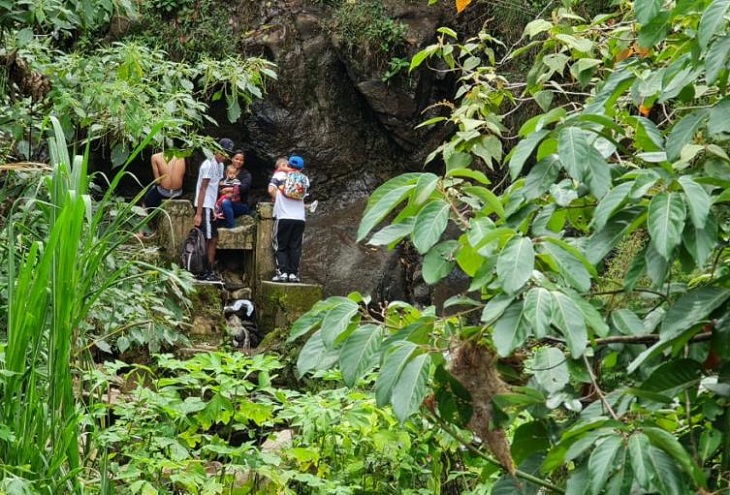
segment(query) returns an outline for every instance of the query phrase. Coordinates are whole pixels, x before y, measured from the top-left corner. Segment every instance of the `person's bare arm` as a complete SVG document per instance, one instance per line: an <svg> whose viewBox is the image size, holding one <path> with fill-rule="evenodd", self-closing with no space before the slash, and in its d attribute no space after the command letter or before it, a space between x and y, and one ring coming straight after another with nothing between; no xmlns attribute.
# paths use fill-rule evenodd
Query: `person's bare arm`
<svg viewBox="0 0 730 495"><path fill-rule="evenodd" d="M278 188L272 184L269 184L268 188L268 192L271 198L275 201L278 193Z"/></svg>
<svg viewBox="0 0 730 495"><path fill-rule="evenodd" d="M165 165L164 160L161 155L158 153L152 155L151 160L152 170L154 178L156 182L160 179L162 166Z"/></svg>
<svg viewBox="0 0 730 495"><path fill-rule="evenodd" d="M202 223L203 208L205 200L205 195L210 179L206 178L202 179L200 188L198 194L198 203L194 220L194 226L199 227Z"/></svg>

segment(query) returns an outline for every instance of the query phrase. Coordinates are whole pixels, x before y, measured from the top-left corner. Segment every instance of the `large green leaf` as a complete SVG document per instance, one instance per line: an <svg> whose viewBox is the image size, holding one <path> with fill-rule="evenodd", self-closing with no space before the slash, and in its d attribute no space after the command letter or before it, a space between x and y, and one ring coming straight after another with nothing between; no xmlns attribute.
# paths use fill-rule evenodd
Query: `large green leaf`
<svg viewBox="0 0 730 495"><path fill-rule="evenodd" d="M677 464L683 468L697 486L702 487L706 486L705 476L702 470L697 466L692 457L680 443L674 435L660 428L654 427L644 427L643 431L649 439L653 445L659 448L671 456Z"/></svg>
<svg viewBox="0 0 730 495"><path fill-rule="evenodd" d="M420 254L425 254L437 243L448 224L450 204L443 200L437 200L429 203L419 212L416 218L411 236L414 245Z"/></svg>
<svg viewBox="0 0 730 495"><path fill-rule="evenodd" d="M680 193L662 192L653 197L649 204L647 225L651 238L651 242L657 251L664 259L669 261L675 248L679 245L687 213L684 201Z"/></svg>
<svg viewBox="0 0 730 495"><path fill-rule="evenodd" d="M415 193L413 201L416 204L423 204L430 198L432 193L435 191L439 181L439 177L431 173L423 173L418 179L416 184Z"/></svg>
<svg viewBox="0 0 730 495"><path fill-rule="evenodd" d="M539 161L530 171L525 180L525 185L523 189L523 194L528 201L535 199L543 195L556 180L558 178L560 170L560 163L557 154L551 154Z"/></svg>
<svg viewBox="0 0 730 495"><path fill-rule="evenodd" d="M685 193L686 203L688 207L691 220L695 227L699 229L704 228L710 210L711 198L704 188L688 176L681 176L678 181Z"/></svg>
<svg viewBox="0 0 730 495"><path fill-rule="evenodd" d="M515 296L502 293L494 297L488 301L483 310L481 317L481 321L488 324L492 324L498 318L502 315L507 308L511 305L515 298Z"/></svg>
<svg viewBox="0 0 730 495"><path fill-rule="evenodd" d="M642 220L643 208L639 207L633 207L624 209L612 217L604 229L594 234L588 241L586 245L586 255L588 260L595 265L599 263L615 246L624 236L632 231Z"/></svg>
<svg viewBox="0 0 730 495"><path fill-rule="evenodd" d="M585 350L587 343L587 330L583 314L577 304L568 296L558 291L553 291L553 317L552 322L563 334L566 338L567 344L573 358L576 359L582 356Z"/></svg>
<svg viewBox="0 0 730 495"><path fill-rule="evenodd" d="M551 257L554 265L557 269L558 274L579 292L587 292L591 287L591 279L590 275L582 262L571 253L552 243L546 242L540 244L541 249Z"/></svg>
<svg viewBox="0 0 730 495"><path fill-rule="evenodd" d="M334 347L337 340L349 327L353 318L358 312L359 308L358 304L346 297L335 297L330 299L337 302L326 314L321 323L321 331L322 341L329 350Z"/></svg>
<svg viewBox="0 0 730 495"><path fill-rule="evenodd" d="M701 48L706 48L714 35L719 31L721 27L726 27L727 23L725 15L730 5L730 0L714 0L704 12L700 21L698 33L698 40Z"/></svg>
<svg viewBox="0 0 730 495"><path fill-rule="evenodd" d="M670 307L662 323L660 334L663 341L671 340L679 335L684 331L698 324L707 319L711 312L722 305L730 296L730 290L722 287L700 287L686 293Z"/></svg>
<svg viewBox="0 0 730 495"><path fill-rule="evenodd" d="M403 423L414 413L418 411L428 391L426 384L428 378L431 359L429 354L423 353L411 357L404 365L393 387L393 391L391 400L396 417Z"/></svg>
<svg viewBox="0 0 730 495"><path fill-rule="evenodd" d="M532 133L526 138L520 141L510 154L510 159L509 166L511 179L515 180L520 174L524 165L532 153L535 148L540 142L550 131L544 129Z"/></svg>
<svg viewBox="0 0 730 495"><path fill-rule="evenodd" d="M634 312L626 308L621 308L611 312L611 321L613 325L620 333L625 335L640 336L647 333L645 328L642 322Z"/></svg>
<svg viewBox="0 0 730 495"><path fill-rule="evenodd" d="M590 475L590 486L592 494L600 494L611 472L615 469L614 460L620 449L624 449L623 438L619 435L606 437L598 443L588 459L588 468Z"/></svg>
<svg viewBox="0 0 730 495"><path fill-rule="evenodd" d="M339 350L326 348L322 339L320 331L316 331L307 341L300 351L297 360L297 376L300 378L308 372L313 370L328 369L336 363L339 357Z"/></svg>
<svg viewBox="0 0 730 495"><path fill-rule="evenodd" d="M381 407L391 403L394 388L398 380L403 369L414 353L420 353L420 349L418 345L412 342L406 341L399 341L390 346L385 356L376 380L375 389L376 403Z"/></svg>
<svg viewBox="0 0 730 495"><path fill-rule="evenodd" d="M730 114L730 97L726 97L717 102L710 108L707 127L709 138L724 142L730 134L730 122L728 122L727 115ZM708 157L720 157L728 162L728 156L724 149L720 148L716 145L711 144L704 148Z"/></svg>
<svg viewBox="0 0 730 495"><path fill-rule="evenodd" d="M635 0L634 7L637 21L642 24L647 24L660 12L662 5L661 0Z"/></svg>
<svg viewBox="0 0 730 495"><path fill-rule="evenodd" d="M558 133L558 151L560 156L560 160L568 174L575 180L583 182L585 177L592 146L589 142L587 132L577 127L565 127Z"/></svg>
<svg viewBox="0 0 730 495"><path fill-rule="evenodd" d="M703 228L695 228L691 223L686 226L682 240L685 247L695 261L698 268L702 268L718 244L718 227L714 215L710 214Z"/></svg>
<svg viewBox="0 0 730 495"><path fill-rule="evenodd" d="M388 245L396 243L412 233L414 221L414 218L410 218L401 223L389 225L378 231L368 240L367 244L377 246Z"/></svg>
<svg viewBox="0 0 730 495"><path fill-rule="evenodd" d="M649 461L648 454L651 447L648 437L639 431L630 436L628 444L629 448L629 452L632 468L639 486L645 490L649 490L651 485L651 480L655 474Z"/></svg>
<svg viewBox="0 0 730 495"><path fill-rule="evenodd" d="M655 474L652 481L658 492L664 495L681 495L686 494L681 478L681 474L678 465L663 451L653 446L648 449L645 457L647 464Z"/></svg>
<svg viewBox="0 0 730 495"><path fill-rule="evenodd" d="M693 143L695 135L698 130L705 122L708 116L707 109L698 109L686 115L678 122L674 125L667 139L666 151L668 160L674 161L679 157L682 149L685 145Z"/></svg>
<svg viewBox="0 0 730 495"><path fill-rule="evenodd" d="M429 251L424 258L422 271L424 281L428 284L434 284L451 273L456 263L455 258L455 254L461 244L454 240L450 240L439 244Z"/></svg>
<svg viewBox="0 0 730 495"><path fill-rule="evenodd" d="M601 231L604 227L610 217L626 199L629 192L633 186L633 181L620 184L609 191L599 202L594 212L593 225L596 231Z"/></svg>
<svg viewBox="0 0 730 495"><path fill-rule="evenodd" d="M513 294L520 290L530 278L534 267L535 255L531 239L520 236L514 236L508 242L498 257L496 269L498 277L506 293Z"/></svg>
<svg viewBox="0 0 730 495"><path fill-rule="evenodd" d="M354 386L357 380L363 377L365 373L371 369L376 363L374 358L379 350L383 337L383 329L379 325L367 324L359 327L344 341L339 354L339 364L342 375L343 381L350 387Z"/></svg>
<svg viewBox="0 0 730 495"><path fill-rule="evenodd" d="M551 293L547 290L541 287L535 287L530 290L525 297L522 313L522 318L532 325L534 335L539 339L548 335L549 328L552 317L552 312L553 298Z"/></svg>
<svg viewBox="0 0 730 495"><path fill-rule="evenodd" d="M706 77L708 84L714 84L717 80L723 70L727 70L726 62L730 51L730 35L727 34L713 42L707 51L705 57Z"/></svg>
<svg viewBox="0 0 730 495"><path fill-rule="evenodd" d="M532 371L538 384L546 391L551 394L562 390L569 381L570 377L566 356L559 349L552 347L544 347L537 350L533 357Z"/></svg>
<svg viewBox="0 0 730 495"><path fill-rule="evenodd" d="M676 359L667 362L661 365L652 372L648 379L645 380L641 387L642 390L658 393L671 397L675 396L688 388L698 386L702 378L700 362L689 359Z"/></svg>
<svg viewBox="0 0 730 495"><path fill-rule="evenodd" d="M498 354L503 357L509 356L515 349L522 345L529 335L529 329L526 324L522 319L522 309L523 305L521 301L511 304L503 314L494 327L493 334L493 340L495 348Z"/></svg>
<svg viewBox="0 0 730 495"><path fill-rule="evenodd" d="M402 175L390 180L378 188L370 197L357 233L357 242L362 241L369 233L376 226L412 192L420 175L414 173Z"/></svg>

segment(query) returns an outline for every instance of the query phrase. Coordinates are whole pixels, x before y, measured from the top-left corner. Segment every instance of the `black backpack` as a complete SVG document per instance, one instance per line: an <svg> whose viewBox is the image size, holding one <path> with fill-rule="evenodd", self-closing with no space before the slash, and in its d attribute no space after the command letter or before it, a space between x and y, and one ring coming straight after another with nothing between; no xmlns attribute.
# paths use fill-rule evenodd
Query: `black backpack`
<svg viewBox="0 0 730 495"><path fill-rule="evenodd" d="M188 234L184 241L182 246L181 261L182 266L194 275L198 275L204 273L207 265L207 257L206 242L204 234L201 229L194 226Z"/></svg>

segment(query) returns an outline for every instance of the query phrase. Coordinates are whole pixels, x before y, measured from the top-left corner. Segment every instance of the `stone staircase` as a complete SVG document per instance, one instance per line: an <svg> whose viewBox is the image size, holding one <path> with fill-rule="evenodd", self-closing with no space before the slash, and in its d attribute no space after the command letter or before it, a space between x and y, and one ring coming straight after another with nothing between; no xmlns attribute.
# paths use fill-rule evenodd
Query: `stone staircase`
<svg viewBox="0 0 730 495"><path fill-rule="evenodd" d="M264 336L277 330L286 332L296 320L323 297L322 287L315 284L269 283L275 272L275 262L272 248L273 208L272 203L259 203L253 216L242 216L237 218L236 227L231 229L219 228L218 255L219 270L223 277L223 284L197 284L194 300L194 319L189 337L204 351L228 341L227 324L223 314L223 307L230 302L239 299L248 299L254 303L257 329ZM162 258L170 262L178 263L183 241L193 226L193 207L188 200L167 200L161 207L158 223L156 240Z"/></svg>

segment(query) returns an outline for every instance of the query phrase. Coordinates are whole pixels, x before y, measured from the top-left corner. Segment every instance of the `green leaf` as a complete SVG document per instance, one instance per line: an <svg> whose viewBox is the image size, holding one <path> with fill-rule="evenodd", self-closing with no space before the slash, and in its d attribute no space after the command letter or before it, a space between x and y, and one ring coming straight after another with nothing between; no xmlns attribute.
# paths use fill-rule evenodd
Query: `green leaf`
<svg viewBox="0 0 730 495"><path fill-rule="evenodd" d="M728 122L727 116L730 112L730 97L725 97L710 108L707 127L708 133L711 138L720 141L724 141L730 136L730 122ZM703 148L708 157L717 156L728 162L728 155L723 149L716 145L710 144Z"/></svg>
<svg viewBox="0 0 730 495"><path fill-rule="evenodd" d="M588 141L586 132L579 128L573 127L566 127L561 130L558 135L558 150L561 162L570 176L577 181L583 181L586 173L589 150L592 146Z"/></svg>
<svg viewBox="0 0 730 495"><path fill-rule="evenodd" d="M606 437L598 443L588 459L588 468L590 476L590 481L591 493L596 494L600 494L610 474L615 468L614 459L621 449L626 448L623 444L623 438L619 435Z"/></svg>
<svg viewBox="0 0 730 495"><path fill-rule="evenodd" d="M321 332L317 331L307 341L300 351L297 360L297 377L300 378L310 371L330 368L338 361L339 355L339 350L326 349L321 337Z"/></svg>
<svg viewBox="0 0 730 495"><path fill-rule="evenodd" d="M418 179L415 190L415 195L413 201L415 205L420 205L424 203L430 198L432 193L435 191L439 181L439 177L431 173L423 173Z"/></svg>
<svg viewBox="0 0 730 495"><path fill-rule="evenodd" d="M685 145L693 143L695 135L698 130L706 121L708 114L706 109L700 109L692 112L686 115L674 125L667 139L666 151L668 160L673 161L678 159L682 150Z"/></svg>
<svg viewBox="0 0 730 495"><path fill-rule="evenodd" d="M670 260L674 249L678 246L681 241L681 234L683 230L686 217L686 211L684 201L681 195L674 193L670 193L663 192L656 195L650 202L648 210L648 219L647 224L651 239L652 244L660 255L666 260Z"/></svg>
<svg viewBox="0 0 730 495"><path fill-rule="evenodd" d="M493 331L493 340L495 348L498 354L503 357L509 356L513 350L523 344L529 335L529 329L522 319L522 313L523 305L520 300L508 307L496 324Z"/></svg>
<svg viewBox="0 0 730 495"><path fill-rule="evenodd" d="M495 193L486 188L477 186L467 186L462 188L462 192L480 199L484 203L485 209L481 212L484 214L489 214L492 212L496 213L499 217L503 218L505 214L504 208L499 198L495 194Z"/></svg>
<svg viewBox="0 0 730 495"><path fill-rule="evenodd" d="M589 239L585 250L588 261L594 265L598 264L614 247L620 240L634 228L636 224L640 223L642 219L643 208L639 207L625 208L614 216L605 228L596 233Z"/></svg>
<svg viewBox="0 0 730 495"><path fill-rule="evenodd" d="M381 407L391 403L394 388L403 369L413 354L419 352L419 346L413 342L405 341L400 341L393 344L385 356L375 384L375 392L377 405Z"/></svg>
<svg viewBox="0 0 730 495"><path fill-rule="evenodd" d="M707 51L705 56L706 78L708 84L714 84L717 80L723 70L727 70L726 62L730 51L730 35L726 34L713 42Z"/></svg>
<svg viewBox="0 0 730 495"><path fill-rule="evenodd" d="M473 414L473 407L471 395L467 389L441 365L436 367L434 375L434 393L439 412L441 418L450 423L462 427L466 427L470 420Z"/></svg>
<svg viewBox="0 0 730 495"><path fill-rule="evenodd" d="M443 200L436 200L426 205L418 214L416 218L411 236L414 245L420 254L426 254L438 241L448 224L450 204Z"/></svg>
<svg viewBox="0 0 730 495"><path fill-rule="evenodd" d="M543 138L549 134L549 130L544 129L532 133L526 138L521 140L510 154L509 167L512 180L516 180L529 157L531 156L536 146L541 142Z"/></svg>
<svg viewBox="0 0 730 495"><path fill-rule="evenodd" d="M548 335L549 328L552 317L552 310L553 298L551 293L546 289L539 287L535 287L530 290L525 297L522 313L522 318L526 321L531 323L534 335L539 339ZM489 304L485 307L484 311L486 314Z"/></svg>
<svg viewBox="0 0 730 495"><path fill-rule="evenodd" d="M730 290L722 287L700 287L686 293L670 307L663 321L660 333L662 341L668 341L678 336L684 331L700 323L709 317L710 313L723 304L730 296Z"/></svg>
<svg viewBox="0 0 730 495"><path fill-rule="evenodd" d="M692 479L696 486L705 487L706 483L705 477L703 472L695 463L692 457L679 442L675 436L660 428L650 427L644 427L643 431L650 440L652 444L668 454L673 458L677 465L681 466ZM657 474L661 475L660 470L657 470Z"/></svg>
<svg viewBox="0 0 730 495"><path fill-rule="evenodd" d="M573 358L576 359L582 356L585 350L587 343L587 330L584 317L578 305L569 296L557 291L552 292L554 298L552 322L563 334L566 338L567 344Z"/></svg>
<svg viewBox="0 0 730 495"><path fill-rule="evenodd" d="M458 168L449 170L445 175L447 177L465 177L473 179L482 184L487 185L491 184L491 182L482 171L476 170L468 168Z"/></svg>
<svg viewBox="0 0 730 495"><path fill-rule="evenodd" d="M654 476L654 472L648 458L649 450L651 446L647 436L640 432L636 432L630 436L628 444L631 463L637 481L643 490L649 490L651 486L651 480Z"/></svg>
<svg viewBox="0 0 730 495"><path fill-rule="evenodd" d="M469 229L467 232L467 238L471 246L477 247L485 236L494 229L495 225L491 219L487 217L475 217L470 220Z"/></svg>
<svg viewBox="0 0 730 495"><path fill-rule="evenodd" d="M387 214L399 205L411 192L415 187L417 181L421 174L417 173L411 173L409 174L403 174L389 180L378 188L371 194L357 233L357 242L361 242L375 226L383 220Z"/></svg>
<svg viewBox="0 0 730 495"><path fill-rule="evenodd" d="M358 379L362 378L376 363L375 357L380 348L383 337L383 331L382 327L372 324L367 324L359 327L345 340L340 351L339 358L339 363L343 380L347 386L353 387Z"/></svg>
<svg viewBox="0 0 730 495"><path fill-rule="evenodd" d="M483 310L480 320L488 325L491 324L499 318L510 305L516 297L502 293L494 297L488 301Z"/></svg>
<svg viewBox="0 0 730 495"><path fill-rule="evenodd" d="M723 434L719 431L715 429L710 429L702 432L700 436L699 449L698 453L702 462L706 462L712 458L719 448L722 442Z"/></svg>
<svg viewBox="0 0 730 495"><path fill-rule="evenodd" d="M333 307L327 312L322 321L321 326L321 334L322 340L326 348L330 349L334 347L336 342L343 333L347 330L351 323L354 316L357 315L359 308L358 304L346 297L334 297L329 299L335 303Z"/></svg>
<svg viewBox="0 0 730 495"><path fill-rule="evenodd" d="M673 397L688 388L698 386L702 378L701 373L701 366L696 360L684 359L675 359L662 364L653 371L640 387L640 389L661 394L666 396Z"/></svg>
<svg viewBox="0 0 730 495"><path fill-rule="evenodd" d="M602 230L610 217L623 203L626 199L629 192L633 186L634 182L625 182L611 189L599 202L594 212L593 225L596 231Z"/></svg>
<svg viewBox="0 0 730 495"><path fill-rule="evenodd" d="M661 0L636 0L634 6L637 21L642 24L648 24L661 10Z"/></svg>
<svg viewBox="0 0 730 495"><path fill-rule="evenodd" d="M401 223L388 225L374 234L368 241L367 244L375 246L389 245L397 242L410 235L413 229L414 222L414 218L410 218Z"/></svg>
<svg viewBox="0 0 730 495"><path fill-rule="evenodd" d="M713 215L709 215L703 228L696 228L690 223L686 225L682 240L683 244L694 260L698 268L703 267L716 247L718 242L718 227Z"/></svg>
<svg viewBox="0 0 730 495"><path fill-rule="evenodd" d="M634 312L625 308L621 308L613 311L611 314L611 321L613 326L622 334L632 336L641 336L646 334L647 332L642 322Z"/></svg>
<svg viewBox="0 0 730 495"><path fill-rule="evenodd" d="M730 5L730 0L714 0L704 12L699 24L698 35L698 40L701 48L706 48L714 35L719 31L721 27L725 27L727 22L725 16Z"/></svg>
<svg viewBox="0 0 730 495"><path fill-rule="evenodd" d="M397 418L403 423L414 413L418 411L428 391L426 384L429 375L430 359L430 354L424 353L410 358L402 369L396 382L393 387L392 399L393 409Z"/></svg>
<svg viewBox="0 0 730 495"><path fill-rule="evenodd" d="M711 200L709 195L702 186L698 184L689 176L681 176L678 181L685 193L686 202L689 209L690 217L695 227L699 229L704 228L710 209Z"/></svg>
<svg viewBox="0 0 730 495"><path fill-rule="evenodd" d="M535 257L531 239L520 236L514 236L508 242L503 250L499 255L497 262L497 274L504 290L509 294L513 294L520 290L530 278L534 267Z"/></svg>
<svg viewBox="0 0 730 495"><path fill-rule="evenodd" d="M561 391L569 382L570 376L567 364L567 359L561 351L553 347L544 347L537 350L533 357L532 371L538 384L546 391L550 394Z"/></svg>
<svg viewBox="0 0 730 495"><path fill-rule="evenodd" d="M542 196L556 180L558 178L560 170L560 163L556 154L551 154L539 161L530 171L525 180L525 185L522 191L526 199L530 201Z"/></svg>
<svg viewBox="0 0 730 495"><path fill-rule="evenodd" d="M666 38L670 28L670 13L667 11L661 11L647 24L642 26L639 32L638 41L639 46L645 48L650 48L664 40Z"/></svg>
<svg viewBox="0 0 730 495"><path fill-rule="evenodd" d="M424 281L428 284L434 284L451 273L456 263L455 258L455 254L460 245L458 241L450 240L439 244L429 251L424 258L422 272Z"/></svg>
<svg viewBox="0 0 730 495"><path fill-rule="evenodd" d="M539 245L552 259L559 275L563 277L569 284L579 292L587 292L591 287L591 277L582 262L571 253L552 243L544 242Z"/></svg>

